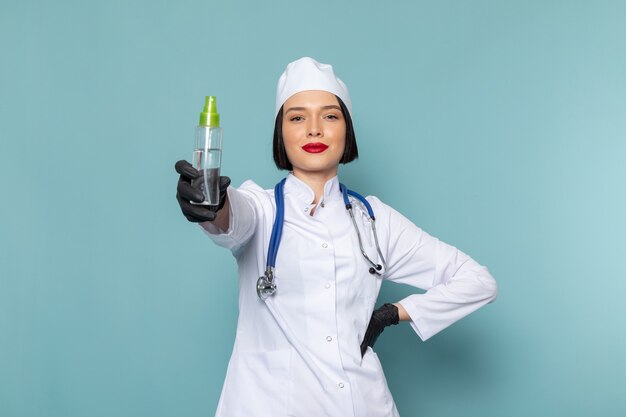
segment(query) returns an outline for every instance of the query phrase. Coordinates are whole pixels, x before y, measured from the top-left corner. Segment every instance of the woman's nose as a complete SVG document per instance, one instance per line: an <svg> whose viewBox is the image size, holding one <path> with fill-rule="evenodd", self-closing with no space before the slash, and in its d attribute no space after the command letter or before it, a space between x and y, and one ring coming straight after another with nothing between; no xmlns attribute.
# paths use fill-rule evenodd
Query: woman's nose
<svg viewBox="0 0 626 417"><path fill-rule="evenodd" d="M307 136L310 137L319 137L323 136L322 133L320 126L316 123L310 123L307 130Z"/></svg>

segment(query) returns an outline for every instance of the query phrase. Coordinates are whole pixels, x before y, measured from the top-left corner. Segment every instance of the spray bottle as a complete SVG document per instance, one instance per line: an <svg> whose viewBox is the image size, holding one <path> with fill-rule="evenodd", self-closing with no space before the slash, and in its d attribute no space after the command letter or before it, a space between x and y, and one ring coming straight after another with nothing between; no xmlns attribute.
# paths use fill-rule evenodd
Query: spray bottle
<svg viewBox="0 0 626 417"><path fill-rule="evenodd" d="M206 96L203 110L200 114L200 119L199 124L196 128L195 139L195 147L193 157L193 166L203 175L192 181L192 185L196 186L200 185L205 198L203 202L196 204L203 205L219 205L219 185L222 145L222 130L219 125L219 114L217 113L216 96Z"/></svg>

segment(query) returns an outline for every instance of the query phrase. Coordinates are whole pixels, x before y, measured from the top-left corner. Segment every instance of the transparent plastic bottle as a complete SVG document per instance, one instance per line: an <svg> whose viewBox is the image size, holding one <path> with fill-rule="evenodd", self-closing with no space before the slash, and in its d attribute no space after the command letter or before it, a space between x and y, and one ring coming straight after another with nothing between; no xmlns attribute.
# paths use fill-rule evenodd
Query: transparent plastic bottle
<svg viewBox="0 0 626 417"><path fill-rule="evenodd" d="M200 120L199 124L196 128L195 139L195 147L192 162L193 166L201 172L202 176L192 181L192 185L196 186L200 185L205 198L203 202L193 204L206 205L219 205L219 182L221 163L222 141L222 130L219 124L219 114L217 113L216 96L206 96L204 108L200 115Z"/></svg>

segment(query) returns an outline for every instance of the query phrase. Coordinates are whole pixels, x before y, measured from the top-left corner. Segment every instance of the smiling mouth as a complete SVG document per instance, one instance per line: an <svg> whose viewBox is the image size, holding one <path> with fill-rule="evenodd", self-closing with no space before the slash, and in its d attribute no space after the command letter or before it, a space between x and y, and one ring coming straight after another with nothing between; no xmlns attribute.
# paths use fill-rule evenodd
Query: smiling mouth
<svg viewBox="0 0 626 417"><path fill-rule="evenodd" d="M328 146L322 143L310 143L303 146L302 149L309 153L319 153L325 151L328 147Z"/></svg>

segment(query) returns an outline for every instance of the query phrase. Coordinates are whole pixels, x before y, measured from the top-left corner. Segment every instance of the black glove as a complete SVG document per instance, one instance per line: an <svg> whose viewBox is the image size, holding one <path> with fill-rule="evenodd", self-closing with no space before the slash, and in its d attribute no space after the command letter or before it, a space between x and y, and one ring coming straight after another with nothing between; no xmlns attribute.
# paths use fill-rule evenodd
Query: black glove
<svg viewBox="0 0 626 417"><path fill-rule="evenodd" d="M391 325L395 325L399 323L399 317L398 308L394 305L386 302L385 304L373 312L361 346L360 345L362 358L368 346L373 347L380 334L383 332L384 328Z"/></svg>
<svg viewBox="0 0 626 417"><path fill-rule="evenodd" d="M184 216L191 222L198 222L213 221L218 211L224 206L227 188L231 181L229 177L225 176L220 176L220 195L219 204L214 206L200 205L193 205L191 202L199 203L205 200L201 188L202 181L197 179L202 178L202 174L197 170L188 162L184 160L179 160L175 165L175 169L180 175L177 187L177 192L176 196Z"/></svg>

